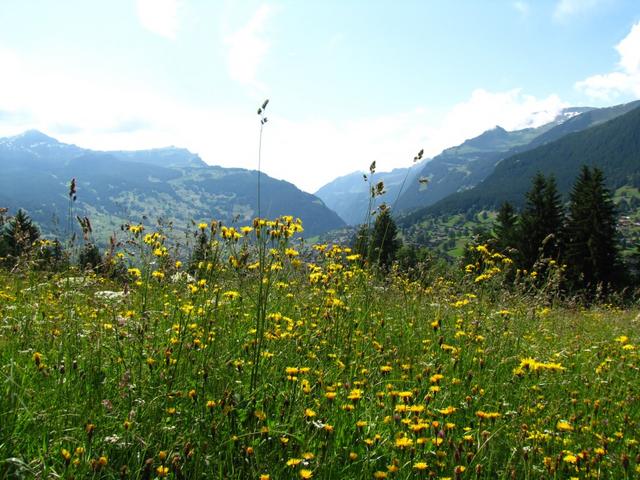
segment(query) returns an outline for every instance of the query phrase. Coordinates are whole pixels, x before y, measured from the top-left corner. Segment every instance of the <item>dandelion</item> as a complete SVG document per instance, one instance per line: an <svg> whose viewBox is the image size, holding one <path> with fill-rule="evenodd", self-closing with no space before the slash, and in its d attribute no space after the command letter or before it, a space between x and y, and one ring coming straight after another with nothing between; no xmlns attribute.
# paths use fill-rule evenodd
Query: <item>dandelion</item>
<svg viewBox="0 0 640 480"><path fill-rule="evenodd" d="M67 449L63 448L61 450L61 454L65 462L66 463L68 464L69 463L71 458L71 454Z"/></svg>
<svg viewBox="0 0 640 480"><path fill-rule="evenodd" d="M557 430L563 432L569 432L574 430L572 426L568 421L564 420L559 420L556 425Z"/></svg>
<svg viewBox="0 0 640 480"><path fill-rule="evenodd" d="M411 438L407 437L400 437L395 440L395 446L398 448L402 449L407 448L413 446L413 441Z"/></svg>
<svg viewBox="0 0 640 480"><path fill-rule="evenodd" d="M34 362L37 367L40 367L42 360L42 354L39 352L35 352L32 357Z"/></svg>
<svg viewBox="0 0 640 480"><path fill-rule="evenodd" d="M313 473L311 470L307 469L301 469L299 473L300 478L305 479L309 479L313 477Z"/></svg>
<svg viewBox="0 0 640 480"><path fill-rule="evenodd" d="M443 415L450 415L456 412L457 410L458 409L452 406L449 406L444 409L439 409L438 412Z"/></svg>
<svg viewBox="0 0 640 480"><path fill-rule="evenodd" d="M481 419L488 419L492 420L500 417L501 415L500 413L496 412L492 412L476 411L476 416Z"/></svg>
<svg viewBox="0 0 640 480"><path fill-rule="evenodd" d="M347 397L350 400L355 401L359 401L362 397L362 393L363 393L361 389L352 389L349 393Z"/></svg>

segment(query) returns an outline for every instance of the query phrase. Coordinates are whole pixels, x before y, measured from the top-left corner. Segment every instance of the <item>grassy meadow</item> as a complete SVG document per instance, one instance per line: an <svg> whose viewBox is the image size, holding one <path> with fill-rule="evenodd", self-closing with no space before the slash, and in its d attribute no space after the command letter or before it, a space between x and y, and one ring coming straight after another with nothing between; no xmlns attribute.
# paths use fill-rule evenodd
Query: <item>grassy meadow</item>
<svg viewBox="0 0 640 480"><path fill-rule="evenodd" d="M480 245L474 252L475 263L443 271L427 269L408 275L393 271L381 274L366 268L348 248L328 245L305 246L297 239L300 223L287 217L235 229L214 223L199 225L199 257L190 267L159 233L131 225L127 242L108 260L123 273L112 278L71 270L53 275L24 265L13 272L0 271L0 478L186 479L191 478L236 479L628 479L640 477L640 310L636 306L622 308L602 303L588 307L558 298L556 286L563 269L549 261L543 272L515 272L511 260Z"/></svg>

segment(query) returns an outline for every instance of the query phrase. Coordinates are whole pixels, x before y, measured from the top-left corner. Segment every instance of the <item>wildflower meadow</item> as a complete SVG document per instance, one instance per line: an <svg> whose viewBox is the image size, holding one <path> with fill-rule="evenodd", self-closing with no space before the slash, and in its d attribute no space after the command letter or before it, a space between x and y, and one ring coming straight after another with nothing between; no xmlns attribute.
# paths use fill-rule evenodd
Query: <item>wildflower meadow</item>
<svg viewBox="0 0 640 480"><path fill-rule="evenodd" d="M553 293L554 268L547 268L546 289L533 286L542 279L512 271L510 259L483 246L475 247L476 262L458 270L427 270L411 275L372 269L348 248L332 245L308 246L298 239L302 224L288 216L271 221L259 220L243 228L222 226L217 222L198 225L199 253L191 263L168 245L163 232L149 232L139 225L128 226L128 239L109 261L123 273L112 277L74 270L48 274L29 267L0 275L0 478L41 478L390 479L428 478L445 479L634 478L640 474L639 310L603 304L587 307L559 301Z"/></svg>

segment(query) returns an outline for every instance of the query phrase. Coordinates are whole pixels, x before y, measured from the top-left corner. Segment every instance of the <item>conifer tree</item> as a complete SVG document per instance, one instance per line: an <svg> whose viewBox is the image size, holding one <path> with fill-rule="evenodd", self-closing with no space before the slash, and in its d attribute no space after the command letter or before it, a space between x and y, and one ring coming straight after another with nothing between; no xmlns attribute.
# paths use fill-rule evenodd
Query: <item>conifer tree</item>
<svg viewBox="0 0 640 480"><path fill-rule="evenodd" d="M40 233L38 229L33 223L30 217L24 211L19 210L16 214L5 226L2 236L2 242L5 255L16 258L25 253L29 252L36 241L40 237Z"/></svg>
<svg viewBox="0 0 640 480"><path fill-rule="evenodd" d="M369 253L371 264L377 264L386 270L392 263L401 245L401 241L397 237L397 227L394 220L391 216L389 208L382 204L371 235L371 245Z"/></svg>
<svg viewBox="0 0 640 480"><path fill-rule="evenodd" d="M587 166L583 166L570 194L570 202L568 218L566 228L566 251L564 257L569 269L569 274L576 286L592 288L599 283L609 283L614 280L615 273L620 269L617 245L616 213L611 194L605 186L603 172L597 168L592 169Z"/></svg>
<svg viewBox="0 0 640 480"><path fill-rule="evenodd" d="M496 222L494 228L495 242L498 249L503 251L509 248L516 248L517 244L517 224L518 218L512 204L508 202L504 202L501 206L496 218Z"/></svg>
<svg viewBox="0 0 640 480"><path fill-rule="evenodd" d="M370 232L366 224L362 224L359 228L353 240L353 249L355 253L359 254L362 261L367 260L369 252L369 240Z"/></svg>
<svg viewBox="0 0 640 480"><path fill-rule="evenodd" d="M526 194L526 204L519 220L517 236L521 267L528 269L540 258L549 258L556 259L559 254L564 215L555 180L552 176L546 178L541 172L533 178L531 190Z"/></svg>

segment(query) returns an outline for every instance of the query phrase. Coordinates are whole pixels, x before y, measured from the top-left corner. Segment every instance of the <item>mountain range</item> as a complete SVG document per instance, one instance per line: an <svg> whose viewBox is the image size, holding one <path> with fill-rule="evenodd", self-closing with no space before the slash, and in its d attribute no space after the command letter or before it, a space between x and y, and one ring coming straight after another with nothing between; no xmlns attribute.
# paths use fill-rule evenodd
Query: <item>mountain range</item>
<svg viewBox="0 0 640 480"><path fill-rule="evenodd" d="M333 210L349 225L358 225L365 221L369 208L375 209L378 205L384 202L390 205L394 205L404 188L413 182L427 160L423 160L411 167L394 169L390 172L377 172L373 174L369 173L355 172L337 178L319 189L315 194L324 201L327 206ZM372 198L370 192L371 187L381 181L384 185L384 194Z"/></svg>
<svg viewBox="0 0 640 480"><path fill-rule="evenodd" d="M448 196L435 204L416 211L404 218L405 223L410 224L427 215L445 215L472 210L497 209L501 203L507 201L518 207L524 204L524 193L531 187L531 179L538 171L555 177L559 193L566 199L582 165L597 167L603 171L608 186L612 191L627 186L640 188L640 109L635 102L636 108L605 122L600 122L586 129L574 131L556 140L513 155L497 164L492 173L474 188Z"/></svg>
<svg viewBox="0 0 640 480"><path fill-rule="evenodd" d="M485 182L502 163L500 181L506 187L512 187L511 199L524 196L529 184L529 178L534 174L529 171L523 177L521 171L512 179L509 173L510 158L534 150L539 154L550 155L555 149L555 142L566 137L609 122L640 107L640 101L604 108L575 107L562 110L553 121L536 128L508 131L498 126L443 152L432 159L425 161L407 175L408 169L397 169L390 173L379 174L386 186L388 177L396 187L400 185L398 177L403 175L407 180L398 198L398 189L394 190L393 198L397 200L394 205L395 216L402 217L402 224L408 225L433 212L450 213L472 207L474 202L460 203L458 199L470 197L486 190ZM350 225L356 225L361 222L368 199L368 192L362 181L362 174L355 173L345 177L341 177L320 188L316 193ZM571 168L560 171L565 183L572 182L578 171L573 164ZM491 198L496 192L492 188L484 193L485 200ZM556 156L553 160L560 165L564 161ZM456 204L454 211L444 206ZM545 172L548 165L540 165L540 169ZM546 145L548 149L540 151L536 149ZM495 207L495 201L487 203ZM349 214L358 211L358 216ZM590 147L594 148L593 142L589 142Z"/></svg>
<svg viewBox="0 0 640 480"><path fill-rule="evenodd" d="M69 214L69 184L72 178L76 179L77 199L73 204L73 215L89 216L97 239L103 241L123 224L131 222L154 223L159 219L171 223L179 231L187 228L191 222L220 220L228 224L233 222L248 223L258 214L257 189L259 177L261 189L261 217L291 215L302 218L307 237L345 226L344 222L317 197L302 191L292 184L251 170L206 165L199 156L185 149L172 147L138 151L96 151L60 142L38 131L32 130L16 136L0 138L0 205L14 212L19 208L25 209L45 233L60 234Z"/></svg>
<svg viewBox="0 0 640 480"><path fill-rule="evenodd" d="M262 192L260 210L263 218L289 214L303 219L307 238L363 222L369 209L381 202L391 205L400 226L416 228L427 218L495 209L505 199L520 207L535 172L555 175L560 193L567 194L582 164L597 166L603 170L611 188L630 187L633 198L640 184L640 101L606 108L577 107L563 110L552 122L536 128L508 131L498 126L413 166L373 174L356 172L336 179L318 190L315 195L303 192L292 184L251 170L206 165L198 155L182 148L170 147L137 151L96 151L64 143L34 130L12 137L0 138L0 205L13 211L24 207L46 233L59 235L69 214L68 185L73 177L77 183L77 201L73 203L73 214L91 218L96 238L103 241L124 223L139 222L150 224L159 220L182 232L193 222L215 219L228 223L248 223L258 214L257 187L259 177ZM385 186L385 193L370 203L370 188L381 180Z"/></svg>

